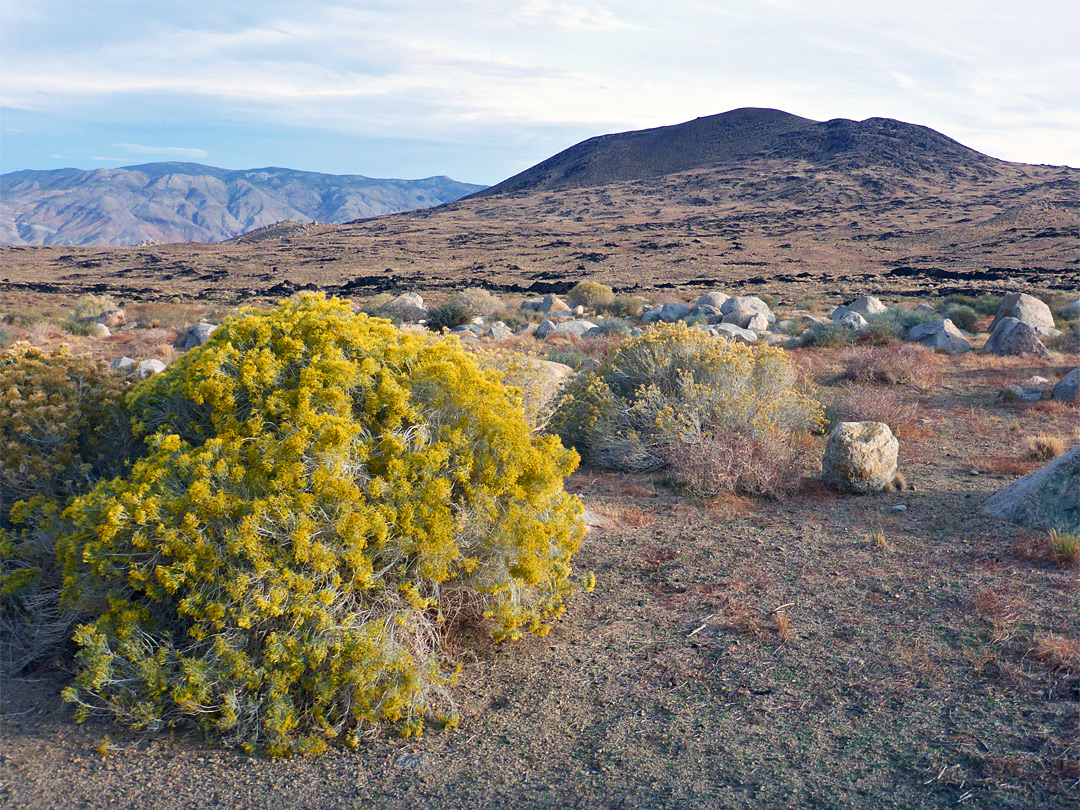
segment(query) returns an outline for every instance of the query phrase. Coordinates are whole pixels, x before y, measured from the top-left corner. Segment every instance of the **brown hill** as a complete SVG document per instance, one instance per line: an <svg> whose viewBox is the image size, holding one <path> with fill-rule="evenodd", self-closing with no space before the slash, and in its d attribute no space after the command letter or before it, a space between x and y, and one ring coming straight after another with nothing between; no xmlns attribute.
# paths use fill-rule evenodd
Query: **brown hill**
<svg viewBox="0 0 1080 810"><path fill-rule="evenodd" d="M360 295L388 289L438 290L477 284L514 294L564 290L582 278L593 278L623 289L683 296L714 286L795 297L814 293L904 295L1023 286L1030 289L1073 290L1080 287L1080 169L1004 162L975 152L931 130L886 119L818 123L773 111L742 110L673 127L590 140L486 192L441 207L337 225L286 225L218 245L158 245L124 249L3 248L0 278L12 295L33 292L68 295L91 288L137 298L180 294L226 300L280 296L301 288Z"/></svg>
<svg viewBox="0 0 1080 810"><path fill-rule="evenodd" d="M483 187L438 177L416 180L383 180L354 175L339 176L277 168L232 171L199 164L167 162L112 169L13 172L0 176L0 244L129 246L148 242L218 242L285 220L309 220L341 222L437 205L457 199Z"/></svg>
<svg viewBox="0 0 1080 810"><path fill-rule="evenodd" d="M695 169L717 168L753 160L807 161L819 167L844 167L850 169L884 168L903 176L919 176L930 172L981 177L992 175L1001 162L964 146L931 129L885 118L873 118L858 122L845 119L817 122L772 109L744 108L676 125L596 137L578 144L474 196L491 196L508 192L593 187L618 182L657 177Z"/></svg>

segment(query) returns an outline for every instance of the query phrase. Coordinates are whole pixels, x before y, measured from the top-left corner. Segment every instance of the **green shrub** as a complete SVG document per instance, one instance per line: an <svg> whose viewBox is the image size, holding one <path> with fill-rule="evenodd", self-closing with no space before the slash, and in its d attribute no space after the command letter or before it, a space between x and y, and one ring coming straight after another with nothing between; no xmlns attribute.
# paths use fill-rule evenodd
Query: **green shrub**
<svg viewBox="0 0 1080 810"><path fill-rule="evenodd" d="M470 317L490 317L506 308L503 303L496 295L482 288L466 288L451 295L447 302L460 307L468 313Z"/></svg>
<svg viewBox="0 0 1080 810"><path fill-rule="evenodd" d="M801 333L802 345L823 348L833 348L853 345L857 337L856 333L831 320L824 322L814 322Z"/></svg>
<svg viewBox="0 0 1080 810"><path fill-rule="evenodd" d="M611 305L607 307L607 311L614 316L628 318L640 318L643 313L646 302L642 296L626 294L616 295Z"/></svg>
<svg viewBox="0 0 1080 810"><path fill-rule="evenodd" d="M444 329L451 329L469 323L473 317L468 309L463 304L451 300L429 311L427 322L427 327L432 330L438 332Z"/></svg>
<svg viewBox="0 0 1080 810"><path fill-rule="evenodd" d="M104 713L136 729L156 729L194 718L202 727L250 749L265 745L272 755L316 750L335 737L357 745L359 732L381 722L400 721L403 734L420 733L425 719L454 722L449 689L456 675L445 641L456 620L487 618L497 639L518 637L523 628L543 635L561 613L570 584L570 560L581 539L580 503L561 487L577 458L553 437L536 437L497 375L482 372L455 341L427 339L353 312L345 301L306 296L265 313L247 309L218 327L210 341L137 387L128 404L150 450L129 472L74 499L54 529L66 576L64 603L89 613L92 619L78 628L77 678L63 696L77 707L77 719ZM24 515L28 532L37 516Z"/></svg>
<svg viewBox="0 0 1080 810"><path fill-rule="evenodd" d="M5 326L0 325L0 349L8 348L14 341L14 332Z"/></svg>
<svg viewBox="0 0 1080 810"><path fill-rule="evenodd" d="M84 321L93 321L101 315L118 308L117 302L109 295L84 294L77 299L72 314L72 319Z"/></svg>
<svg viewBox="0 0 1080 810"><path fill-rule="evenodd" d="M794 432L820 428L823 408L796 389L796 371L782 350L768 347L754 347L716 339L679 323L657 326L617 347L596 369L579 374L572 383L552 422L555 431L594 464L624 470L652 470L670 466L675 475L680 471L677 461L698 449L725 446L775 448L778 439L788 448ZM734 462L745 466L728 478L738 488L753 477L752 466L760 460L760 452L734 456Z"/></svg>
<svg viewBox="0 0 1080 810"><path fill-rule="evenodd" d="M941 312L941 317L950 319L954 324L958 328L968 332L973 332L977 331L978 323L981 317L980 313L970 306L963 304L959 304L953 303L943 308Z"/></svg>
<svg viewBox="0 0 1080 810"><path fill-rule="evenodd" d="M614 292L610 286L595 281L583 280L569 290L566 297L571 306L582 306L589 310L598 311L611 307L615 301Z"/></svg>

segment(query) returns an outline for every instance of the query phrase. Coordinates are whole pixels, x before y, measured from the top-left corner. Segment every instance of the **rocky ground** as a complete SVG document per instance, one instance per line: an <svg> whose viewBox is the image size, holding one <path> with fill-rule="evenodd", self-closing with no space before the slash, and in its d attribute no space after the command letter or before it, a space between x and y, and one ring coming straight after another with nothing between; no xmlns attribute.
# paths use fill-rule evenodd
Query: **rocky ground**
<svg viewBox="0 0 1080 810"><path fill-rule="evenodd" d="M603 524L589 534L574 565L597 574L596 592L576 594L564 619L549 636L495 646L477 628L460 628L454 640L465 669L457 693L462 719L458 729L403 741L387 731L355 751L335 749L320 757L272 761L217 747L183 731L144 738L95 722L77 727L59 699L65 673L52 665L4 681L0 737L0 794L7 806L25 808L643 807L976 807L1059 808L1080 802L1080 569L1054 562L1046 535L982 513L987 497L1046 462L1031 459L1029 440L1046 435L1069 447L1080 441L1080 410L1057 400L1024 403L1001 389L1038 375L1055 382L1080 363L1076 349L1064 343L1046 356L929 355L911 382L857 385L873 401L893 412L907 490L860 497L825 490L819 480L824 438L805 448L800 491L781 501L726 496L706 501L681 494L663 474L631 475L581 468L567 482ZM180 305L177 311L155 310L159 325L84 343L106 357L163 346L206 305ZM856 360L848 347L793 349L793 357L827 404L851 395L840 379ZM563 354L586 351L589 339L566 338L556 342Z"/></svg>

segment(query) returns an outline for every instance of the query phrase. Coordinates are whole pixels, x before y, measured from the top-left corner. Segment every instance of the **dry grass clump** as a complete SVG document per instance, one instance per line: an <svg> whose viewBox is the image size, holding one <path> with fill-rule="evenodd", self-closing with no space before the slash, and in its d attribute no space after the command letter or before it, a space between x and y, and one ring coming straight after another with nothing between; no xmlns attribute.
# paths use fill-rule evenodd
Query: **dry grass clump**
<svg viewBox="0 0 1080 810"><path fill-rule="evenodd" d="M1080 534L1051 530L1048 540L1051 555L1056 563L1063 567L1080 565Z"/></svg>
<svg viewBox="0 0 1080 810"><path fill-rule="evenodd" d="M1080 672L1080 642L1075 641L1052 633L1035 636L1032 652L1036 658L1048 664L1052 667L1070 672Z"/></svg>
<svg viewBox="0 0 1080 810"><path fill-rule="evenodd" d="M1065 446L1063 440L1056 436L1041 434L1032 437L1028 437L1025 444L1028 458L1034 461L1049 461L1061 456L1065 451Z"/></svg>
<svg viewBox="0 0 1080 810"><path fill-rule="evenodd" d="M845 368L844 377L859 382L895 385L914 385L926 388L938 379L936 357L934 351L917 344L905 344L898 346L855 347L846 352L842 359Z"/></svg>

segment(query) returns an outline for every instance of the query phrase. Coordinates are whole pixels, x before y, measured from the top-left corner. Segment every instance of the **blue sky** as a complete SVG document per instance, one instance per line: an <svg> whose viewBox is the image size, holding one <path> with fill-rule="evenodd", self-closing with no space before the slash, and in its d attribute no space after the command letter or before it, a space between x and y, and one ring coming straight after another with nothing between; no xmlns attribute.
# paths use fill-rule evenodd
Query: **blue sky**
<svg viewBox="0 0 1080 810"><path fill-rule="evenodd" d="M4 171L66 167L101 168L164 160L185 160L232 168L279 166L325 172L413 178L444 174L469 182L495 183L583 139L598 134L670 124L743 106L773 107L818 120L883 116L926 125L995 157L1080 167L1080 4L1077 0L805 0L565 2L558 0L403 0L396 2L97 0L0 0L0 167Z"/></svg>

